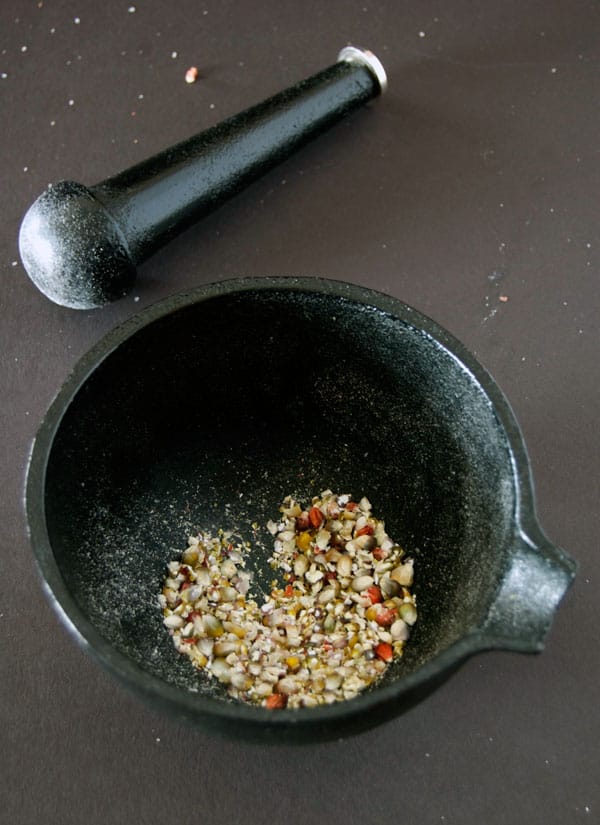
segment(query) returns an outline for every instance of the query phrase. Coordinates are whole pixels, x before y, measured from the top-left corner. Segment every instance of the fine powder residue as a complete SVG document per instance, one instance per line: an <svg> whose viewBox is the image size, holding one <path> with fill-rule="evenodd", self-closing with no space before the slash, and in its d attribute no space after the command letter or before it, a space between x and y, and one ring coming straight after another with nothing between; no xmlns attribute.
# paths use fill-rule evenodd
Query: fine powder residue
<svg viewBox="0 0 600 825"><path fill-rule="evenodd" d="M400 656L417 616L415 597L409 589L413 582L413 560L386 533L384 522L372 515L371 504L365 496L357 502L349 494L337 495L326 489L305 508L289 495L280 507L280 520L266 524L275 541L270 563L285 583L273 581L271 592L260 606L251 594L251 574L245 570L250 544L234 541L231 533L203 534L189 538L187 548L178 560L170 561L159 600L164 623L178 651L188 656L194 666L226 685L231 697L270 708L312 707L352 698L380 678L393 659Z"/></svg>

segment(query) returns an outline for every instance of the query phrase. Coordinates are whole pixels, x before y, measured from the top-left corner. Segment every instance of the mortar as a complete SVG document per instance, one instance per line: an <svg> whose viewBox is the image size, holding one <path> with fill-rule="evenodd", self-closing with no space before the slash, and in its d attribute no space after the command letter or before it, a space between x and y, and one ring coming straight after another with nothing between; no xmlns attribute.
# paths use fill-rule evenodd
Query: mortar
<svg viewBox="0 0 600 825"><path fill-rule="evenodd" d="M222 282L166 299L113 330L78 363L47 413L34 444L27 478L26 505L32 544L49 598L79 643L107 669L146 700L204 728L259 741L297 742L336 738L382 723L422 699L469 656L488 649L540 652L560 599L574 577L575 562L546 538L536 518L529 464L523 438L505 397L485 369L447 331L397 299L353 285L312 278L250 278ZM200 530L233 529L252 543L248 564L258 595L274 575L267 562L273 541L264 526L287 493L306 501L326 488L369 498L388 531L415 559L415 586L419 617L402 658L394 661L380 682L357 698L323 707L273 711L229 699L223 686L197 671L171 644L157 601L167 562L186 546L187 536Z"/></svg>

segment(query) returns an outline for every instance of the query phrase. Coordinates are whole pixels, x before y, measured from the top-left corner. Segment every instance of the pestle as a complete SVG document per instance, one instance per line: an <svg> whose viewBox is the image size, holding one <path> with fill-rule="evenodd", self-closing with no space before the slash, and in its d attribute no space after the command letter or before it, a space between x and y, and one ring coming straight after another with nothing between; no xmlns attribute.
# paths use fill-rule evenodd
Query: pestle
<svg viewBox="0 0 600 825"><path fill-rule="evenodd" d="M371 52L348 46L341 51L335 64L262 102L90 188L69 180L51 184L27 211L20 228L19 249L26 272L40 291L57 304L76 309L92 309L124 296L134 285L137 266L172 238L352 110L386 90L386 74L380 62Z"/></svg>

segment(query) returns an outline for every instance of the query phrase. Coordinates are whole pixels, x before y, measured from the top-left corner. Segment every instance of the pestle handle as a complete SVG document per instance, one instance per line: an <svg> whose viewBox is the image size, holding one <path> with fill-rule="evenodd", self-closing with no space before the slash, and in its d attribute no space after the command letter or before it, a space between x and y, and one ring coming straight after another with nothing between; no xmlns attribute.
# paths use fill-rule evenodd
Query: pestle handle
<svg viewBox="0 0 600 825"><path fill-rule="evenodd" d="M137 265L183 230L354 109L381 93L386 87L385 71L376 57L369 52L351 46L341 51L335 64L267 100L90 188L67 180L50 186L34 203L23 218L19 239L20 254L26 271L38 288L52 301L71 308L88 309L101 306L126 294L134 284Z"/></svg>

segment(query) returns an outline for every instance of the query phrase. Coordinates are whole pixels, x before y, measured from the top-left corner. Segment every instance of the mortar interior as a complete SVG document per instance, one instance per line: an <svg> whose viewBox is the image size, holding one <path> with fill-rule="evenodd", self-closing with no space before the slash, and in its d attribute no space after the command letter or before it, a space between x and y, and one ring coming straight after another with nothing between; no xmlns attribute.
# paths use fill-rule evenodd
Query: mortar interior
<svg viewBox="0 0 600 825"><path fill-rule="evenodd" d="M156 602L166 563L184 549L189 534L230 528L253 543L247 567L255 572L254 592L259 596L274 575L267 563L273 541L264 526L287 493L306 501L324 489L367 496L392 537L416 558L415 588L420 617L402 658L389 669L385 682L403 677L481 623L506 559L512 533L515 493L507 437L477 379L439 341L408 321L340 295L259 289L214 296L177 310L142 327L107 355L80 387L65 412L53 442L46 473L45 509L50 544L63 578L83 613L116 650L171 684L226 700L225 689L200 673L173 649Z"/></svg>

